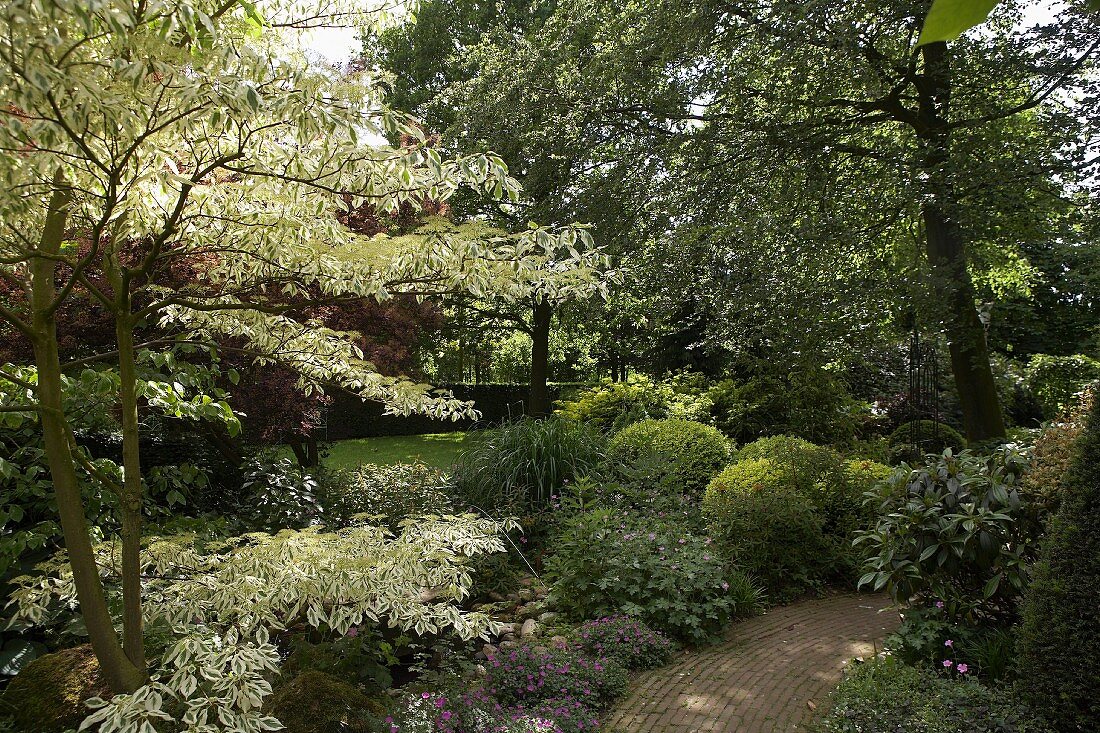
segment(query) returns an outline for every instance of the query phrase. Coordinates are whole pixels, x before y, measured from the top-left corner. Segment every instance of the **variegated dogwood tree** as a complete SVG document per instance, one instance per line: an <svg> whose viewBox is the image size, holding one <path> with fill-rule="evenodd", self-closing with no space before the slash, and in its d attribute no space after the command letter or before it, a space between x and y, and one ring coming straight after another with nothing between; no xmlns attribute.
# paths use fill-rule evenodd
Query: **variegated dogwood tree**
<svg viewBox="0 0 1100 733"><path fill-rule="evenodd" d="M345 334L287 318L285 299L325 301L457 293L508 298L588 296L599 287L604 258L583 228L531 229L510 237L476 226L428 225L412 237L359 236L341 222L342 211L368 203L381 212L446 200L462 186L475 187L505 204L518 196L518 186L495 155L441 158L413 120L384 106L377 77L370 70L349 74L311 64L287 41L299 28L384 22L386 11L366 12L353 0L11 0L0 12L0 276L18 296L0 300L0 317L33 344L33 374L6 369L0 377L10 385L0 411L31 416L40 423L71 571L71 585L107 682L119 693L144 689L149 675L143 645L140 426L135 330L152 322L183 340L234 338L264 359L294 367L305 391L330 383L384 404L395 413L424 413L442 418L468 414L473 408L425 385L378 374ZM115 630L80 497L77 473L79 456L64 404L65 365L57 344L58 314L79 289L114 317L119 410L123 436L123 481L117 488L122 528L118 553L123 602L122 639ZM191 273L183 286L165 287L160 275L173 268ZM398 147L377 143L384 137L411 141Z"/></svg>

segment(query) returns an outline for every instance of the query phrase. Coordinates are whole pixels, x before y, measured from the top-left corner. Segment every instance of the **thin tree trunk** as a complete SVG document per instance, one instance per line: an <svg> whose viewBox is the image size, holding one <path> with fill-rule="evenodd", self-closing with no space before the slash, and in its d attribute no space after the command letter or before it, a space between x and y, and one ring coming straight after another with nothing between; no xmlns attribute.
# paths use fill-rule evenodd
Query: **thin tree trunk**
<svg viewBox="0 0 1100 733"><path fill-rule="evenodd" d="M139 421L137 401L137 382L133 332L128 299L122 293L119 304L120 311L116 316L116 336L119 352L120 386L122 415L123 455L124 480L120 499L122 559L123 607L123 637L124 649L131 663L140 670L147 667L144 653L140 553L142 530L142 494Z"/></svg>
<svg viewBox="0 0 1100 733"><path fill-rule="evenodd" d="M538 418L549 414L550 408L548 381L549 336L552 316L552 307L550 302L535 302L533 309L532 336L532 348L528 405L528 415Z"/></svg>
<svg viewBox="0 0 1100 733"><path fill-rule="evenodd" d="M977 311L974 286L969 273L966 244L953 216L959 202L948 170L950 163L950 131L947 124L951 90L951 73L946 44L941 42L922 46L924 72L921 78L917 134L925 148L924 169L931 183L922 207L927 254L933 275L933 282L942 310L941 318L947 335L953 372L960 401L967 438L972 441L1004 437L1006 433L1002 412L990 363L984 328Z"/></svg>
<svg viewBox="0 0 1100 733"><path fill-rule="evenodd" d="M68 439L68 429L62 405L62 384L55 315L51 309L56 293L54 282L57 262L43 257L31 259L31 302L33 314L34 350L38 375L37 394L47 460L81 614L104 678L112 690L119 693L135 690L144 683L147 671L134 665L127 657L115 631L93 551L77 474ZM46 255L58 255L64 237L67 214L67 194L56 190L50 201L46 224L39 248ZM64 181L59 174L54 182L60 186Z"/></svg>

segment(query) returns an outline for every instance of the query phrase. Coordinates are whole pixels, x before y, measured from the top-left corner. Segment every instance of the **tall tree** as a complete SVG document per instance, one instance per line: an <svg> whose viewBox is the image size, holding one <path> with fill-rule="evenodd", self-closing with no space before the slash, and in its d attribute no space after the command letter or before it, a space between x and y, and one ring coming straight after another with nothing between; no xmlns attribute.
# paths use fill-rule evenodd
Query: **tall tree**
<svg viewBox="0 0 1100 733"><path fill-rule="evenodd" d="M585 275L603 255L587 246L570 269L562 252L574 252L589 239L584 230L532 228L519 237L483 239L437 229L399 237L363 237L346 226L339 215L365 201L386 212L449 198L461 185L516 198L516 186L498 157L481 155L445 159L425 141L414 121L385 107L372 74L347 78L312 66L281 42L282 32L319 23L375 22L350 3L265 2L262 18L251 3L139 1L83 4L54 0L15 0L0 10L0 182L0 276L25 297L0 304L0 317L33 343L35 367L32 379L5 369L0 378L21 388L22 397L0 407L5 412L34 415L40 423L79 606L106 679L114 690L135 690L147 677L142 636L139 399L150 398L137 376L134 331L153 321L191 341L239 340L266 362L293 367L307 393L324 382L336 384L399 413L469 414L471 406L412 382L379 374L344 333L285 317L286 298L313 298L321 302L472 291L527 297L531 282L559 296L587 286ZM78 486L74 440L65 407L57 321L78 285L110 314L114 324L125 477L119 490L122 521L123 634L120 642L105 597ZM182 263L204 275L180 289L159 287L155 273ZM364 143L364 133L405 135L417 143L392 147ZM549 257L562 264L550 274L539 268ZM99 284L88 274L95 267L105 276Z"/></svg>

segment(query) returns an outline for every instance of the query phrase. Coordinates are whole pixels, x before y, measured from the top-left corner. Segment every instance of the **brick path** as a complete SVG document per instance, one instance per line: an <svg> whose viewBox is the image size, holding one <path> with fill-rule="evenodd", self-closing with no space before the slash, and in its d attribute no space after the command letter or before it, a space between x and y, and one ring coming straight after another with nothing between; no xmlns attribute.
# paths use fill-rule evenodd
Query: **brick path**
<svg viewBox="0 0 1100 733"><path fill-rule="evenodd" d="M632 684L629 695L611 712L604 728L612 733L775 733L796 731L815 714L814 709L823 705L840 679L843 666L855 656L871 656L899 620L891 611L877 612L890 604L885 596L848 594L809 600L770 610L767 614L732 625L725 641L696 653L683 654L667 666L644 674Z"/></svg>

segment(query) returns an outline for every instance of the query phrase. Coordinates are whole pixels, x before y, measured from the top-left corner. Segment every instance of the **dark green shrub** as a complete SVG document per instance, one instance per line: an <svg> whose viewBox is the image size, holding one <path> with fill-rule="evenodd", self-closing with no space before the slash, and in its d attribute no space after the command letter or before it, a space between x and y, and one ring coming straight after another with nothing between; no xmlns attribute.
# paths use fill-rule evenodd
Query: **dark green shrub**
<svg viewBox="0 0 1100 733"><path fill-rule="evenodd" d="M950 426L930 420L910 421L901 425L887 437L893 458L913 462L928 453L940 453L949 448L956 454L966 448L966 441L962 434ZM916 442L919 436L919 446Z"/></svg>
<svg viewBox="0 0 1100 733"><path fill-rule="evenodd" d="M927 605L944 602L948 619L971 622L1011 620L1016 615L1019 596L1025 587L1028 566L1034 555L1041 526L1029 496L1020 489L1020 479L1028 466L1025 456L1007 447L983 458L965 452L954 456L946 452L931 465L915 469L903 464L890 480L892 488L882 505L874 528L860 534L856 541L868 554L859 583L879 590L885 588L897 603Z"/></svg>
<svg viewBox="0 0 1100 733"><path fill-rule="evenodd" d="M1100 379L1100 361L1086 355L1060 356L1037 354L1032 356L1026 368L1025 377L1029 389L1038 399L1047 417L1054 417L1076 401L1075 396L1091 383Z"/></svg>
<svg viewBox="0 0 1100 733"><path fill-rule="evenodd" d="M836 444L846 443L856 436L858 417L865 407L850 395L839 380L824 370L799 370L782 373L765 372L744 380L723 380L706 392L712 404L711 413L718 428L738 444L745 444L763 436L781 434L793 435L819 443Z"/></svg>
<svg viewBox="0 0 1100 733"><path fill-rule="evenodd" d="M621 383L606 379L597 386L575 393L571 399L558 402L556 413L568 419L590 425L604 432L613 432L643 419L659 419L668 417L691 420L706 420L709 414L710 402L704 397L694 393L687 381L656 382L646 377L636 375Z"/></svg>
<svg viewBox="0 0 1100 733"><path fill-rule="evenodd" d="M966 674L945 673L904 665L891 656L856 666L847 676L833 695L831 710L819 726L826 733L1046 733L1050 730L1013 697L1009 691L984 686Z"/></svg>
<svg viewBox="0 0 1100 733"><path fill-rule="evenodd" d="M324 509L318 495L318 481L295 462L288 458L277 458L262 453L246 465L241 490L242 499L240 509L242 516L249 525L257 529L272 531L287 528L299 528L319 523L324 515Z"/></svg>
<svg viewBox="0 0 1100 733"><path fill-rule="evenodd" d="M1076 452L1063 487L1061 505L1053 519L1026 597L1019 647L1021 673L1025 693L1036 708L1044 712L1059 732L1095 730L1100 716L1100 605L1096 592L1100 585L1100 401L1092 406L1086 427L1076 445Z"/></svg>
<svg viewBox="0 0 1100 733"><path fill-rule="evenodd" d="M650 626L677 639L698 643L715 637L731 618L755 612L760 593L738 573L731 574L710 540L688 532L684 526L652 516L599 507L582 511L567 517L553 543L554 553L547 564L547 576L552 583L551 604L578 620L623 614L638 617Z"/></svg>
<svg viewBox="0 0 1100 733"><path fill-rule="evenodd" d="M696 422L677 419L650 420L641 421L627 427L612 437L608 445L608 458L621 464L634 465L642 458L653 457L657 472L653 479L662 483L666 477L673 488L683 493L697 493L702 491L708 483L730 460L731 452L727 439L716 428Z"/></svg>
<svg viewBox="0 0 1100 733"><path fill-rule="evenodd" d="M725 558L761 582L773 598L783 599L820 586L833 571L838 563L838 547L825 536L823 518L802 493L792 486L790 467L766 458L738 461L712 481L704 496L703 509L710 535Z"/></svg>
<svg viewBox="0 0 1100 733"><path fill-rule="evenodd" d="M338 471L324 477L322 484L322 495L327 517L332 523L345 524L355 515L363 514L378 518L392 530L396 530L400 522L409 517L454 512L453 500L449 493L447 479L441 471L421 463L385 465L365 464L353 470Z"/></svg>
<svg viewBox="0 0 1100 733"><path fill-rule="evenodd" d="M884 647L907 664L917 665L924 664L942 670L946 661L953 667L963 664L968 673L987 681L1006 679L1013 670L1015 661L1015 636L1011 627L980 624L976 625L948 616L944 602L938 602L928 607L910 606L901 611L902 622L896 631L885 640Z"/></svg>
<svg viewBox="0 0 1100 733"><path fill-rule="evenodd" d="M599 432L583 424L557 417L544 420L523 419L475 435L471 446L461 454L455 467L453 481L461 499L482 510L494 514L522 514L548 506L551 496L559 493L566 484L596 469L605 458L605 440Z"/></svg>

